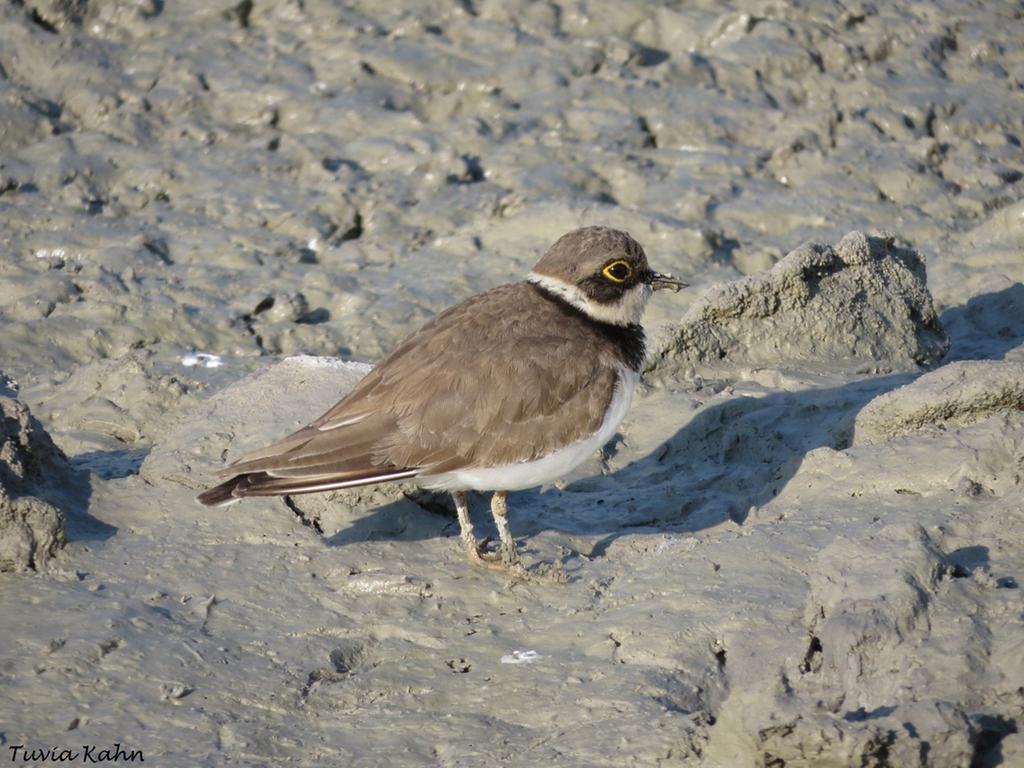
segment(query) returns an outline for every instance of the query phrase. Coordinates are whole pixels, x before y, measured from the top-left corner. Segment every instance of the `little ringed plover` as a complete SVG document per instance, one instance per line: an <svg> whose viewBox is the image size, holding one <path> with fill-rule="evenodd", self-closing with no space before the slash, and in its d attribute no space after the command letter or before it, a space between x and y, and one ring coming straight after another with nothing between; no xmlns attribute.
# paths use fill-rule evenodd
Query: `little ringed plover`
<svg viewBox="0 0 1024 768"><path fill-rule="evenodd" d="M650 269L643 248L625 232L603 227L587 227L564 234L543 256L524 281L504 285L472 297L443 312L397 346L340 401L312 423L280 441L244 456L218 473L225 481L197 496L204 505L221 506L249 496L292 495L394 481L411 481L424 488L450 491L454 497L464 545L471 562L498 568L521 569L507 518L506 492L545 484L564 476L611 440L628 410L646 351L641 315L653 289L686 287L684 282ZM488 552L475 535L469 516L468 490L493 491L491 508L500 538L499 552Z"/></svg>

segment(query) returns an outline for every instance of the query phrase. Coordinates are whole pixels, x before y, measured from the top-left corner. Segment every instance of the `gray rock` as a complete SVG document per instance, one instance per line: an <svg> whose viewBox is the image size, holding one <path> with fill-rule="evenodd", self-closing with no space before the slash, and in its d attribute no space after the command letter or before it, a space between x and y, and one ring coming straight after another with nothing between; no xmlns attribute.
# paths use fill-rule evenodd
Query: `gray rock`
<svg viewBox="0 0 1024 768"><path fill-rule="evenodd" d="M739 368L765 368L839 371L851 373L912 370L939 362L948 350L949 340L938 319L926 283L924 260L920 254L888 235L871 236L852 231L835 248L822 244L805 244L789 254L767 272L712 288L689 309L678 327L654 354L651 367L656 374L720 373Z"/></svg>
<svg viewBox="0 0 1024 768"><path fill-rule="evenodd" d="M51 559L66 543L63 513L56 507L34 496L27 496L11 499L0 485L0 571L23 571L40 570L46 567Z"/></svg>
<svg viewBox="0 0 1024 768"><path fill-rule="evenodd" d="M853 444L880 443L934 425L954 424L961 425L973 423L997 413L1024 410L1024 363L997 361L958 361L926 374L911 383L873 399L857 415L854 426Z"/></svg>
<svg viewBox="0 0 1024 768"><path fill-rule="evenodd" d="M27 406L13 395L13 390L0 373L0 489L0 571L22 571L42 569L65 543L64 516L61 510L37 496L41 487L54 477L68 470L65 458L36 420L31 415Z"/></svg>

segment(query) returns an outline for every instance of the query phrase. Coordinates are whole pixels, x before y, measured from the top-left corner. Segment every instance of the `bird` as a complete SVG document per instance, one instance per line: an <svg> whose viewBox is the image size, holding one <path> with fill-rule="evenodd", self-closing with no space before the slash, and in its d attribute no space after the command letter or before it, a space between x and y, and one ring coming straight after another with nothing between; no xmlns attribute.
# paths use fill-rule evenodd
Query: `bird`
<svg viewBox="0 0 1024 768"><path fill-rule="evenodd" d="M471 563L500 570L524 571L508 519L507 492L545 485L565 476L613 438L627 412L646 356L642 314L654 290L687 288L682 280L650 269L643 247L625 231L594 225L565 233L546 251L524 280L503 285L473 296L442 312L395 347L347 395L310 424L279 441L243 456L217 473L224 481L197 496L204 506L222 506L250 497L312 493L379 483L409 481L425 489L450 492L454 499L462 544ZM470 516L468 491L491 491L491 511L501 543L495 552L477 538Z"/></svg>

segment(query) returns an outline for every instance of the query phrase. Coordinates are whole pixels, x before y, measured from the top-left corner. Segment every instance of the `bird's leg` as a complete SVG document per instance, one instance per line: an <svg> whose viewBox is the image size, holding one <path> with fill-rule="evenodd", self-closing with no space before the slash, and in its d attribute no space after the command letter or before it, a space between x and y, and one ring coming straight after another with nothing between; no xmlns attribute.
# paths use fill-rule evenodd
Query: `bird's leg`
<svg viewBox="0 0 1024 768"><path fill-rule="evenodd" d="M473 564L493 568L495 557L488 557L488 553L483 551L483 544L477 540L469 514L468 494L463 491L453 491L452 495L455 502L458 519L461 531L461 538L469 559Z"/></svg>
<svg viewBox="0 0 1024 768"><path fill-rule="evenodd" d="M492 496L491 503L491 510L501 541L500 549L501 559L505 567L519 564L519 556L514 539L511 533L508 521L507 491L495 491Z"/></svg>
<svg viewBox="0 0 1024 768"><path fill-rule="evenodd" d="M479 558L479 546L469 514L469 505L467 492L461 491L453 491L452 495L455 503L462 541L471 561L477 562Z"/></svg>
<svg viewBox="0 0 1024 768"><path fill-rule="evenodd" d="M528 582L546 582L565 583L567 578L560 564L528 571L521 563L515 542L508 524L507 491L495 491L491 500L491 509L501 540L498 552L490 552L485 549L488 540L481 542L476 538L469 514L468 494L463 491L453 491L452 495L455 502L463 544L470 562L475 565L501 572L514 580Z"/></svg>
<svg viewBox="0 0 1024 768"><path fill-rule="evenodd" d="M501 560L501 568L512 577L526 582L549 583L564 583L568 580L561 563L545 564L528 570L522 565L517 548L508 523L507 491L495 491L491 500L491 509L501 542L498 554Z"/></svg>

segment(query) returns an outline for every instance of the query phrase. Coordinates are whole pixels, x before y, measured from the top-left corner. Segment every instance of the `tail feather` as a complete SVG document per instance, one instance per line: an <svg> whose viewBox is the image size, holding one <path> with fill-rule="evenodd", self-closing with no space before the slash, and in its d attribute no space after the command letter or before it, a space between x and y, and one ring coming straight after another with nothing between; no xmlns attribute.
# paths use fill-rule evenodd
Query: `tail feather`
<svg viewBox="0 0 1024 768"><path fill-rule="evenodd" d="M211 507L224 506L240 500L241 496L235 496L234 491L243 476L237 476L227 481L205 491L201 493L197 496L197 500L204 505Z"/></svg>
<svg viewBox="0 0 1024 768"><path fill-rule="evenodd" d="M255 472L238 475L198 495L197 500L204 505L213 507L228 505L248 496L271 496L310 493L393 481L410 478L419 473L415 470L396 470L391 472L367 476L342 478L335 476L281 478L273 476L265 472Z"/></svg>

